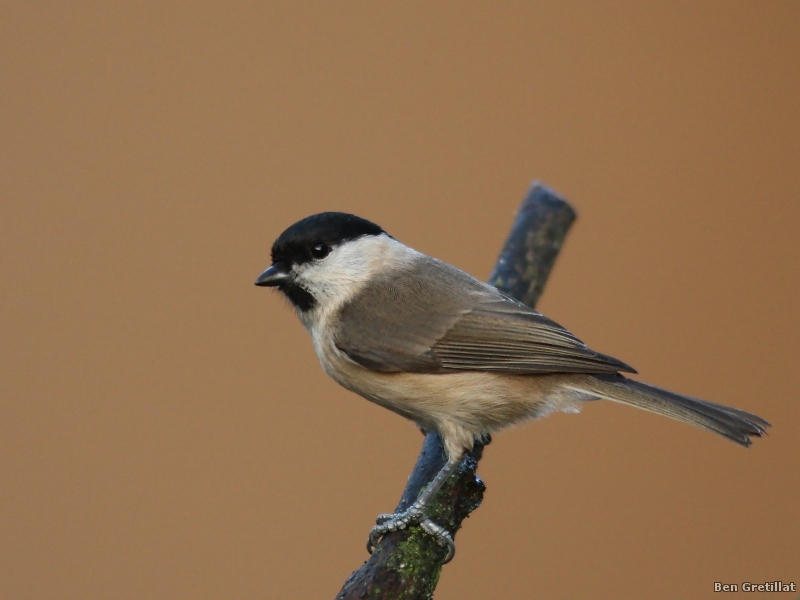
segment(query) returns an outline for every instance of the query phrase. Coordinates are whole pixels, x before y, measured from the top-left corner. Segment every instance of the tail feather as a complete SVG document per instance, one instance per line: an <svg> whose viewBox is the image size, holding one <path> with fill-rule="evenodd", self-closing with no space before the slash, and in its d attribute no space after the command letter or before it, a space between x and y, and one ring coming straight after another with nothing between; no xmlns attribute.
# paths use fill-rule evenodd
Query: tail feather
<svg viewBox="0 0 800 600"><path fill-rule="evenodd" d="M697 426L716 433L741 445L747 447L752 443L751 436L758 437L764 436L770 424L762 418L741 410L699 399L686 396L626 378L620 375L597 375L590 378L588 391L605 399L626 404Z"/></svg>

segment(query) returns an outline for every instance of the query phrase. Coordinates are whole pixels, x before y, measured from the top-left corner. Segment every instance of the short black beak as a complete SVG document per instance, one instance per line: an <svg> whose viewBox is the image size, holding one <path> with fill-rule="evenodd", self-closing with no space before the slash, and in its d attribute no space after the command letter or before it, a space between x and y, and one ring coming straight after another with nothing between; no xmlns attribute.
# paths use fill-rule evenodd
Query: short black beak
<svg viewBox="0 0 800 600"><path fill-rule="evenodd" d="M271 286L278 286L289 278L289 275L282 263L275 263L266 270L256 279L255 284L257 286L262 286L266 287Z"/></svg>

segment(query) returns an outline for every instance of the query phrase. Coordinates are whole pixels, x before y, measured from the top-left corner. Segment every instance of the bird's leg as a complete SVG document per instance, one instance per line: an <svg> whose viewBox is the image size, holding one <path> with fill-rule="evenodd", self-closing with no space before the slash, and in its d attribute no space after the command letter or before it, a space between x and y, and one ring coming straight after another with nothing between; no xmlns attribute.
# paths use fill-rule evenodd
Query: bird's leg
<svg viewBox="0 0 800 600"><path fill-rule="evenodd" d="M410 525L419 523L423 530L432 535L440 546L447 546L448 553L444 563L450 562L455 554L455 547L452 537L448 531L425 516L424 511L430 501L441 488L448 478L453 474L460 464L461 460L453 461L449 459L419 497L406 511L392 514L382 514L377 517L376 526L371 529L367 545L368 552L372 553L377 544L386 533L404 529Z"/></svg>

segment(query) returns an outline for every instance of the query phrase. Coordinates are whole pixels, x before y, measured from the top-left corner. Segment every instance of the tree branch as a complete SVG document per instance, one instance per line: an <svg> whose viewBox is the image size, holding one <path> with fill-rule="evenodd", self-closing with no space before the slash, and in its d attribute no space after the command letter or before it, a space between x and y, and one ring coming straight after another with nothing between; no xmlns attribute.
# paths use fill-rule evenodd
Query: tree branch
<svg viewBox="0 0 800 600"><path fill-rule="evenodd" d="M577 214L567 202L537 182L532 185L517 214L515 221L489 281L500 290L532 307L538 300L567 233ZM446 551L418 526L384 535L371 557L345 583L336 600L376 599L391 600L430 599L438 581ZM484 443L478 442L456 472L434 498L425 514L454 535L466 517L481 504L485 486L475 473L487 439ZM441 440L436 432L426 434L421 452L396 511L406 511L446 462Z"/></svg>

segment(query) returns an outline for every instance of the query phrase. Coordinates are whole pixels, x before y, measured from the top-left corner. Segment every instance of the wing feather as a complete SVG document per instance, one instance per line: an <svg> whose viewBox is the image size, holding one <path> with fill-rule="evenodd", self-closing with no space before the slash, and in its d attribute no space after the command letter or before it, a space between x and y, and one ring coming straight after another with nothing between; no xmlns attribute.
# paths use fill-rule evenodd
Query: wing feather
<svg viewBox="0 0 800 600"><path fill-rule="evenodd" d="M490 371L522 374L635 372L630 366L614 358L593 351L571 333L550 319L451 266L424 256L411 268L369 285L341 311L338 330L335 336L335 345L353 360L369 369L384 372L416 372L439 373L462 371Z"/></svg>

